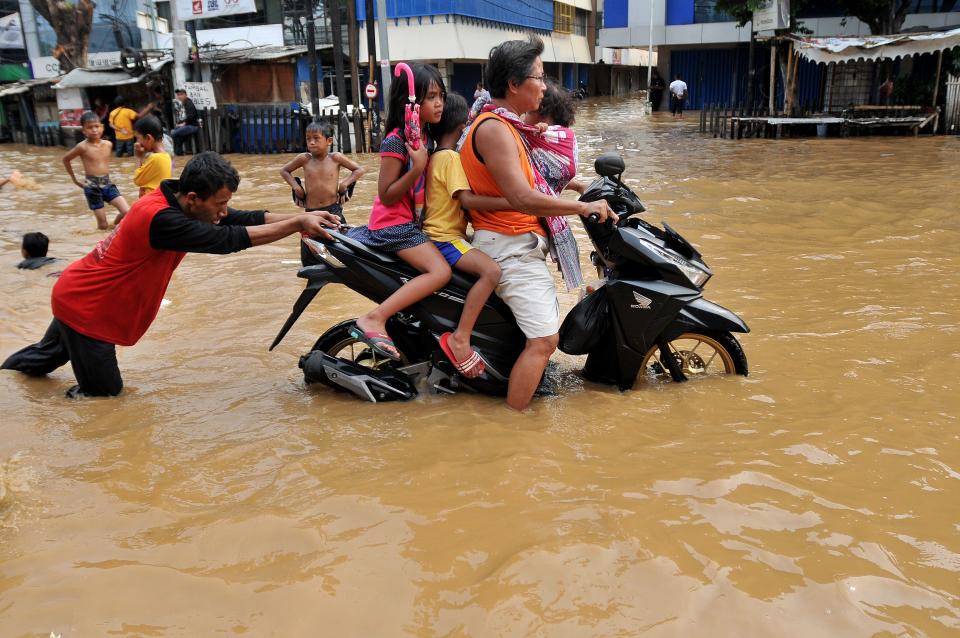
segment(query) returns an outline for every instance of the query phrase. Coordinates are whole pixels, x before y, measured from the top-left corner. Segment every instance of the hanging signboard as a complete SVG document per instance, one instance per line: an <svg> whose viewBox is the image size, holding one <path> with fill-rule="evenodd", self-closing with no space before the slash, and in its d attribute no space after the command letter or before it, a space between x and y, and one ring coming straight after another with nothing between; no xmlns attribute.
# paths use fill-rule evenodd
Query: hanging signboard
<svg viewBox="0 0 960 638"><path fill-rule="evenodd" d="M57 91L57 104L59 112L59 118L61 127L80 127L80 118L86 107L81 89L77 88L69 88Z"/></svg>
<svg viewBox="0 0 960 638"><path fill-rule="evenodd" d="M257 12L255 0L176 0L178 17L180 20L184 21L247 13L253 13Z"/></svg>
<svg viewBox="0 0 960 638"><path fill-rule="evenodd" d="M194 104L197 109L213 109L217 107L213 85L211 82L187 82L183 85L188 97Z"/></svg>
<svg viewBox="0 0 960 638"><path fill-rule="evenodd" d="M789 0L764 0L761 7L753 12L753 30L758 32L763 31L773 31L779 29L785 29L789 27L790 15L790 4Z"/></svg>

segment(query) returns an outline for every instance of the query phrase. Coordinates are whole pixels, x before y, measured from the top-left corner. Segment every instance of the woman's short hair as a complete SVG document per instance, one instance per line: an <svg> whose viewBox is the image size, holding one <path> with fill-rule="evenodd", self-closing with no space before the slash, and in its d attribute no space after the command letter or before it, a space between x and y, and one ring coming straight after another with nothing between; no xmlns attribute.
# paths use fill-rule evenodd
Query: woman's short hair
<svg viewBox="0 0 960 638"><path fill-rule="evenodd" d="M541 56L544 50L544 43L539 37L532 35L526 40L514 40L506 41L491 49L488 58L485 74L485 84L493 98L505 98L510 80L519 85L525 81L530 73L537 57Z"/></svg>
<svg viewBox="0 0 960 638"><path fill-rule="evenodd" d="M571 93L552 79L549 79L539 109L540 117L551 119L553 124L569 128L575 123L575 102Z"/></svg>

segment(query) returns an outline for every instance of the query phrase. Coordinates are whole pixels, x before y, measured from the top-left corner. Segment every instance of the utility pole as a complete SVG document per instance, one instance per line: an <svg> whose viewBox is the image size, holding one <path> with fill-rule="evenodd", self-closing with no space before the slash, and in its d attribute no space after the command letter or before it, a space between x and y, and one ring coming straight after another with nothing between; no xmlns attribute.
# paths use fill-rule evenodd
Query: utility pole
<svg viewBox="0 0 960 638"><path fill-rule="evenodd" d="M374 0L365 0L366 35L368 54L368 83L376 84L376 34L374 30ZM379 107L372 100L368 99L368 116L373 119L367 124L370 135L368 149L371 153L379 149L381 130Z"/></svg>
<svg viewBox="0 0 960 638"><path fill-rule="evenodd" d="M309 83L309 87L311 106L314 121L319 117L319 89L317 79L317 61L315 35L315 24L313 0L303 0L307 33L308 63L310 76Z"/></svg>
<svg viewBox="0 0 960 638"><path fill-rule="evenodd" d="M360 89L358 55L358 24L356 18L356 9L354 0L347 0L347 16L348 46L351 69L351 81L350 90L353 109L353 118L356 152L360 153L364 151L363 136L363 128L360 110Z"/></svg>
<svg viewBox="0 0 960 638"><path fill-rule="evenodd" d="M752 18L750 24L750 38L748 54L748 74L746 96L746 105L748 110L753 108L753 103L755 72L754 66L755 46L755 41Z"/></svg>
<svg viewBox="0 0 960 638"><path fill-rule="evenodd" d="M338 113L338 128L341 152L352 153L352 146L350 138L349 123L347 116L347 110L346 89L344 79L344 66L342 44L342 35L340 15L340 0L328 0L328 6L330 15L337 91L339 104Z"/></svg>
<svg viewBox="0 0 960 638"><path fill-rule="evenodd" d="M193 62L192 81L197 82L202 82L200 59L200 53L199 44L197 38L196 20L190 20L188 23L188 28L194 52Z"/></svg>
<svg viewBox="0 0 960 638"><path fill-rule="evenodd" d="M653 26L654 16L654 0L649 0L650 4L649 23L648 59L647 86L647 90L649 95L652 78L652 70L653 66L652 57Z"/></svg>
<svg viewBox="0 0 960 638"><path fill-rule="evenodd" d="M186 73L185 69L189 42L187 34L184 30L183 22L180 18L177 11L177 1L169 3L170 7L171 17L172 42L174 59L173 78L175 88L181 88L186 80Z"/></svg>
<svg viewBox="0 0 960 638"><path fill-rule="evenodd" d="M391 83L391 70L390 66L389 53L387 29L387 15L386 0L377 0L377 13L378 17L377 21L380 39L380 58L382 85L382 93L385 105L389 103L389 99Z"/></svg>

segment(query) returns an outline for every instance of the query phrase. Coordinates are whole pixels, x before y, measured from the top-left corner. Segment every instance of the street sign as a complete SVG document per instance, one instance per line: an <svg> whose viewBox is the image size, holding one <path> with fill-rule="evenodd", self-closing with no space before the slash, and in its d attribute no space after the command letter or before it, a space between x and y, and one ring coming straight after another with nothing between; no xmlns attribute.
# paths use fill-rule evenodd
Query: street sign
<svg viewBox="0 0 960 638"><path fill-rule="evenodd" d="M368 83L365 88L365 94L368 99L374 99L378 96L378 91L376 85L372 83Z"/></svg>

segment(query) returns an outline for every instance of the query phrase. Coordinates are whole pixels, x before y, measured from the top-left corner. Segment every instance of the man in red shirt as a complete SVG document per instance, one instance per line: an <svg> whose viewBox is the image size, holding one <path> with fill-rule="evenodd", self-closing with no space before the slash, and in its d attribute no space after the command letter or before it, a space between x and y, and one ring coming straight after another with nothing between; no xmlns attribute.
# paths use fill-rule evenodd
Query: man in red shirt
<svg viewBox="0 0 960 638"><path fill-rule="evenodd" d="M264 211L235 211L227 206L241 179L231 164L214 152L203 152L190 159L178 180L165 180L158 189L137 201L114 231L98 243L88 255L67 267L52 290L53 319L42 340L11 355L0 367L40 377L70 361L78 384L67 391L67 396L116 396L124 386L116 360L116 345L132 346L141 338L155 318L173 272L188 251L224 254L275 241L297 232L328 237L323 226L339 227L339 218L323 211L296 215L275 214Z"/></svg>

